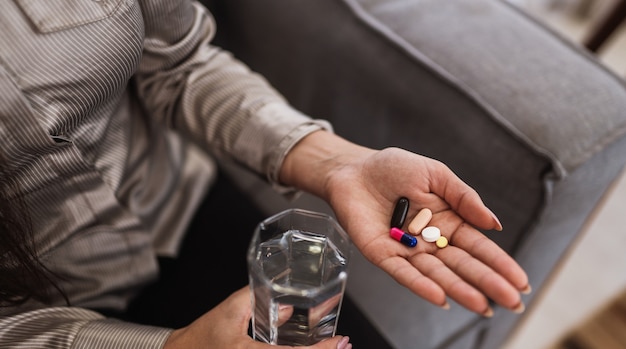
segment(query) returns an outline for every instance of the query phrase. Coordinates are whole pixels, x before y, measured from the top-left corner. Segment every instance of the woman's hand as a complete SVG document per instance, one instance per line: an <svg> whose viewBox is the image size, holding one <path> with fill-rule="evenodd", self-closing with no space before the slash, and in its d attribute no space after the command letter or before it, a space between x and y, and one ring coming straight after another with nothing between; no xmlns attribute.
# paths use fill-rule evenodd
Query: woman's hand
<svg viewBox="0 0 626 349"><path fill-rule="evenodd" d="M247 335L251 313L250 292L248 286L238 291L188 326L172 332L163 349L274 349L285 349L293 347L281 346L273 346L255 341ZM336 336L309 347L299 347L299 348L322 349L350 349L352 345L348 341L348 337Z"/></svg>
<svg viewBox="0 0 626 349"><path fill-rule="evenodd" d="M492 314L488 299L516 312L524 310L519 292L530 291L527 276L519 265L498 246L475 228L502 230L501 225L493 213L485 207L477 193L463 182L446 166L439 162L410 152L395 148L376 151L355 145L327 132L319 131L308 136L298 143L286 158L281 174L281 180L324 198L331 205L340 223L347 231L358 248L370 261L390 274L395 280L426 300L443 307L447 307L446 295L474 312L487 316ZM440 250L434 243L426 243L418 235L418 246L411 248L403 245L389 236L390 222L395 203L401 196L410 199L410 209L404 229L421 208L429 208L434 214L429 224L439 227L443 235L448 238L450 245Z"/></svg>

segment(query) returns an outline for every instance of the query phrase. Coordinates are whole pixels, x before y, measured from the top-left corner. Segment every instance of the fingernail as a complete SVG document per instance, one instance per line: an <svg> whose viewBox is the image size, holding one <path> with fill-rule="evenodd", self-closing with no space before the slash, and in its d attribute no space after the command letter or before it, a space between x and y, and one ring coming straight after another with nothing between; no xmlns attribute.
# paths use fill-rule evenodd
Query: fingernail
<svg viewBox="0 0 626 349"><path fill-rule="evenodd" d="M337 345L337 349L349 349L348 346L349 344L351 348L351 344L349 342L349 338L348 336L344 336Z"/></svg>
<svg viewBox="0 0 626 349"><path fill-rule="evenodd" d="M442 305L440 307L445 310L449 310L450 309L450 305L447 301Z"/></svg>
<svg viewBox="0 0 626 349"><path fill-rule="evenodd" d="M528 284L525 288L521 290L521 293L526 295L531 293L532 292L532 288L530 284Z"/></svg>
<svg viewBox="0 0 626 349"><path fill-rule="evenodd" d="M496 228L494 228L498 231L502 231L503 229L503 227L501 223L495 214L490 209L490 211L492 218L496 224Z"/></svg>
<svg viewBox="0 0 626 349"><path fill-rule="evenodd" d="M525 311L525 307L524 303L519 302L521 303L520 304L511 310L513 312L517 314L523 313Z"/></svg>
<svg viewBox="0 0 626 349"><path fill-rule="evenodd" d="M487 310L482 313L482 316L485 317L490 318L492 317L494 313L492 308L490 307L488 307Z"/></svg>
<svg viewBox="0 0 626 349"><path fill-rule="evenodd" d="M353 347L351 343L348 343L348 344L345 349L352 349Z"/></svg>

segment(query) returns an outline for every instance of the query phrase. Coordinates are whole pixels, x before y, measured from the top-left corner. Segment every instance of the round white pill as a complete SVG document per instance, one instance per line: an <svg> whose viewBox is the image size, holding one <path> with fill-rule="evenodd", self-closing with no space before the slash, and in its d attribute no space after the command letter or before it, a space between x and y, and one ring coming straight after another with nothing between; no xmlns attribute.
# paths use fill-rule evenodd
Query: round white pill
<svg viewBox="0 0 626 349"><path fill-rule="evenodd" d="M423 229L421 234L422 234L423 239L427 242L434 242L438 240L441 235L440 229L434 226L430 226Z"/></svg>

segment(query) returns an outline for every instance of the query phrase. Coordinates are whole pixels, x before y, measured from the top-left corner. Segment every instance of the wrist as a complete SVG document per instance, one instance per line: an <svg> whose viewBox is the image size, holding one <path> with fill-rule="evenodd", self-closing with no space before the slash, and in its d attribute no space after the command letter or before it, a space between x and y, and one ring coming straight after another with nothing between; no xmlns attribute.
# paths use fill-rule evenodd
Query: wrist
<svg viewBox="0 0 626 349"><path fill-rule="evenodd" d="M170 334L162 349L170 349L185 348L186 343L180 343L185 340L183 339L185 338L183 334L186 330L186 328L180 328L182 329L173 330Z"/></svg>
<svg viewBox="0 0 626 349"><path fill-rule="evenodd" d="M311 133L302 139L299 143L295 145L285 158L279 174L280 183L309 192L322 198L328 199L329 184L334 175L343 169L359 162L364 158L375 151L352 143L330 132L322 130Z"/></svg>

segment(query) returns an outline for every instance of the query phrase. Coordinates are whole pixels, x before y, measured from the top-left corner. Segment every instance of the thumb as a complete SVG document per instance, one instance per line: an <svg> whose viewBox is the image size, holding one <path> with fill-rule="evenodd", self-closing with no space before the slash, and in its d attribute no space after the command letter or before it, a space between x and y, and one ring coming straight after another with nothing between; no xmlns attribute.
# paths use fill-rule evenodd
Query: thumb
<svg viewBox="0 0 626 349"><path fill-rule="evenodd" d="M432 187L431 190L442 197L462 218L471 224L479 228L486 229L494 229L500 231L502 230L502 226L496 215L489 209L484 204L478 193L472 188L464 182L445 165L441 164L436 169L436 173L431 178Z"/></svg>

